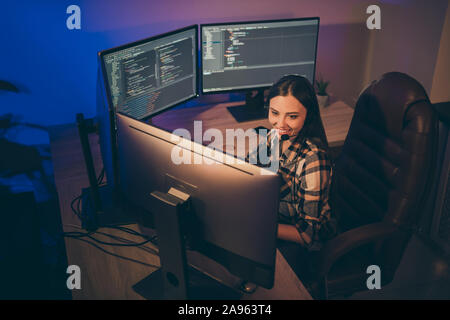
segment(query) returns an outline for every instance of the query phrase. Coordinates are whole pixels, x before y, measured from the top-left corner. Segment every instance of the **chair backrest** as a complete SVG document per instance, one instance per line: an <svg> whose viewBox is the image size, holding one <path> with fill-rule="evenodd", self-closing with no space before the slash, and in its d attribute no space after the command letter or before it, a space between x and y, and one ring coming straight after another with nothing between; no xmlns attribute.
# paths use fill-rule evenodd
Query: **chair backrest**
<svg viewBox="0 0 450 320"><path fill-rule="evenodd" d="M357 102L349 131L341 153L336 161L333 180L332 195L333 210L337 217L342 231L348 230L366 224L381 221L389 221L399 224L408 224L416 222L421 207L427 194L429 179L433 174L433 161L436 153L437 127L437 118L427 95L421 84L406 74L395 72L385 74L378 80L369 85L361 94Z"/></svg>

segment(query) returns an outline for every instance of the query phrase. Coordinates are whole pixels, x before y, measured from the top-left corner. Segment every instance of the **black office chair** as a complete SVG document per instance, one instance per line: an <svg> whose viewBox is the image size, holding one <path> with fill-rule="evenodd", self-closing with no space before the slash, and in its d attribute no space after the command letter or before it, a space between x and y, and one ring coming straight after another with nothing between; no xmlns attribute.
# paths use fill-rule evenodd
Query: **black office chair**
<svg viewBox="0 0 450 320"><path fill-rule="evenodd" d="M339 235L327 242L313 261L315 280L308 285L318 298L329 298L335 296L348 296L355 292L367 289L367 266L378 265L381 270L381 282L382 286L392 281L403 254L429 194L431 179L433 175L433 162L436 156L437 118L425 90L416 80L405 74L397 72L392 72L383 75L380 80L374 82L362 92L357 102L349 131L342 150L335 163L331 195L332 210L338 219L340 231Z"/></svg>

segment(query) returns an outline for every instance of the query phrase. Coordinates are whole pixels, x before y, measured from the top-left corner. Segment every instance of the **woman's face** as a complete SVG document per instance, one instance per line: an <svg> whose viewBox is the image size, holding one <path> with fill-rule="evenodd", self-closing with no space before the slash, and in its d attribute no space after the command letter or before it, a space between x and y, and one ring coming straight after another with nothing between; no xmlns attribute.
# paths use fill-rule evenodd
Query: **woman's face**
<svg viewBox="0 0 450 320"><path fill-rule="evenodd" d="M274 129L276 129L279 137L286 134L292 137L297 135L303 127L306 117L307 111L301 102L291 95L286 96L276 96L269 101L269 114L268 119Z"/></svg>

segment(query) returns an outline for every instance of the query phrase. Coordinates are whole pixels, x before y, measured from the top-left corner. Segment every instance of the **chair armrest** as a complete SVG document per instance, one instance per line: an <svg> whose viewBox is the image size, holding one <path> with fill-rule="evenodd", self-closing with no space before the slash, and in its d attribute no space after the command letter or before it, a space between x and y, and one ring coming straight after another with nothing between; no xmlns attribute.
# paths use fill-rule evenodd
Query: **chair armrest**
<svg viewBox="0 0 450 320"><path fill-rule="evenodd" d="M320 252L318 253L317 260L318 264L317 269L317 273L318 279L322 279L327 276L334 263L342 256L354 249L369 243L387 238L395 232L400 230L399 227L391 223L384 222L380 222L362 226L348 231L338 235L334 238L327 242Z"/></svg>

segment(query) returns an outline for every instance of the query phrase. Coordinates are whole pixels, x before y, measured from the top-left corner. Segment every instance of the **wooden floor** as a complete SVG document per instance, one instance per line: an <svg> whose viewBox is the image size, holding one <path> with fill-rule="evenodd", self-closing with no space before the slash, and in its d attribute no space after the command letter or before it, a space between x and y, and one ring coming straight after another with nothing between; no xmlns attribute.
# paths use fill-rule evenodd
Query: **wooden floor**
<svg viewBox="0 0 450 320"><path fill-rule="evenodd" d="M77 239L66 238L65 242L69 265L78 265L81 270L81 289L72 291L73 299L143 299L131 287L156 269L159 265L159 257L153 253L158 249L148 243L145 248L139 247L115 247L98 245L114 255L107 254L90 244ZM80 195L82 188L88 187L88 180L77 129L75 124L51 127L49 132L56 185L59 199L64 232L75 231L80 231L80 222L77 216L71 211L71 203L73 199ZM219 128L224 129L229 127L247 129L262 125L269 127L267 120L262 120L237 123L225 109L229 104L220 104L211 106L206 106L177 110L167 112L154 118L152 123L167 130L182 128L193 130L193 120L203 120L203 130L210 128ZM275 285L272 291L260 288L253 295L243 297L253 299L311 299L311 297L279 252L277 252ZM342 103L337 103L326 109L322 110L322 117L330 145L342 144L350 123L353 110ZM97 175L102 167L102 163L97 135L90 135L90 143ZM141 238L112 229L100 229L99 231L138 242L142 241ZM104 241L112 241L108 237L98 234L94 236ZM141 231L137 225L129 225L135 230ZM135 261L126 260L117 256L127 257ZM82 239L92 242L89 238Z"/></svg>

